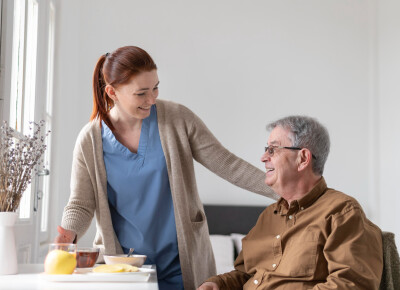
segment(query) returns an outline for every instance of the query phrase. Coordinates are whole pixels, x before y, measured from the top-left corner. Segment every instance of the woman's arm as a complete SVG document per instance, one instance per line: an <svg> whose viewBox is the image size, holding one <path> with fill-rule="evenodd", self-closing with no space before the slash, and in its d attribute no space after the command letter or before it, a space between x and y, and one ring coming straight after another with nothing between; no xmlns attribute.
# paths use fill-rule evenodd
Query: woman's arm
<svg viewBox="0 0 400 290"><path fill-rule="evenodd" d="M89 227L93 218L96 206L95 198L94 196L93 181L90 176L88 166L93 157L88 154L85 155L83 150L84 146L90 146L92 145L82 142L83 138L79 137L74 150L71 177L71 194L68 203L64 209L61 226L65 229L74 232L76 235L76 240L83 236L83 235Z"/></svg>
<svg viewBox="0 0 400 290"><path fill-rule="evenodd" d="M273 190L264 183L266 173L259 169L230 152L224 147L220 143L209 130L200 118L193 113L193 119L191 127L189 131L189 141L194 159L219 176L232 183L242 188L271 198L277 200L279 197Z"/></svg>

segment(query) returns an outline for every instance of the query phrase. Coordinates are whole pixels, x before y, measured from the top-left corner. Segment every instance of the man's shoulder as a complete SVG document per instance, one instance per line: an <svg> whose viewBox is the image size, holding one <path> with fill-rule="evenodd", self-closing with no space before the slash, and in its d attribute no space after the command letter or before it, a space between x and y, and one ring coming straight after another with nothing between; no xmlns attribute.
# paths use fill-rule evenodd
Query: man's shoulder
<svg viewBox="0 0 400 290"><path fill-rule="evenodd" d="M358 216L360 220L362 220L366 226L376 231L381 232L381 229L368 218L359 202L355 198L344 193L330 188L329 187L325 195L328 201L332 205L332 209L331 215L332 221L340 221L344 219L348 218L348 216Z"/></svg>
<svg viewBox="0 0 400 290"><path fill-rule="evenodd" d="M334 220L349 214L353 214L360 215L363 219L368 220L363 209L359 202L353 197L342 192L331 188L328 188L324 195L320 199L320 206L326 207L330 211L330 215Z"/></svg>
<svg viewBox="0 0 400 290"><path fill-rule="evenodd" d="M337 203L350 203L359 204L357 200L353 197L347 194L335 189L331 188L327 188L327 189L323 196L321 197L325 197L325 198L330 200L330 202Z"/></svg>

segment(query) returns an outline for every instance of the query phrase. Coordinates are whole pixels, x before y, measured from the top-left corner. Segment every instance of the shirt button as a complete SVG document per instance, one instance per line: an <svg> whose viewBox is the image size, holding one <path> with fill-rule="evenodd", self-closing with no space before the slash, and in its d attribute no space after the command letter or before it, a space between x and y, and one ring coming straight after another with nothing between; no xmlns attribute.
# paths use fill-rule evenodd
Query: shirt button
<svg viewBox="0 0 400 290"><path fill-rule="evenodd" d="M254 280L253 284L254 283L256 285L260 282L258 280Z"/></svg>
<svg viewBox="0 0 400 290"><path fill-rule="evenodd" d="M293 218L292 214L291 216L290 214L288 218L291 220Z"/></svg>
<svg viewBox="0 0 400 290"><path fill-rule="evenodd" d="M277 234L276 239L279 239L280 237L280 235L278 235Z"/></svg>
<svg viewBox="0 0 400 290"><path fill-rule="evenodd" d="M277 265L276 264L272 264L272 267L275 268L276 268Z"/></svg>
<svg viewBox="0 0 400 290"><path fill-rule="evenodd" d="M304 207L299 208L302 210L304 210Z"/></svg>

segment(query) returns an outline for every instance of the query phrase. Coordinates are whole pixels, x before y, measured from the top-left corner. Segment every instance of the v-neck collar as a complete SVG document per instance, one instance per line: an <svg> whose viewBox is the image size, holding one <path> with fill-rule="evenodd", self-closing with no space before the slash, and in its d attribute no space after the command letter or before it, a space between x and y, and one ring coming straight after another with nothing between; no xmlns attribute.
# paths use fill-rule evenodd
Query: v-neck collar
<svg viewBox="0 0 400 290"><path fill-rule="evenodd" d="M137 153L132 152L128 148L118 141L110 128L106 125L104 121L102 121L103 132L104 136L108 139L113 148L114 148L121 152L124 156L133 158L138 157L144 157L145 153L146 153L149 135L150 119L153 112L152 108L150 116L142 120L141 130L138 148Z"/></svg>

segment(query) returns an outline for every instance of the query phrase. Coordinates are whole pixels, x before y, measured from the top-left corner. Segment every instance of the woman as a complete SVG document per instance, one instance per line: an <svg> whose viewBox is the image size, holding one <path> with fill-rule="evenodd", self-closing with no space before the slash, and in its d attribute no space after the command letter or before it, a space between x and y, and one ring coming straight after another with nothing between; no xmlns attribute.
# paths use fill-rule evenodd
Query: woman
<svg viewBox="0 0 400 290"><path fill-rule="evenodd" d="M95 246L102 248L102 254L123 254L133 247L137 254L147 254L146 263L156 264L160 289L194 289L205 279L215 274L215 265L204 210L197 191L193 163L194 159L221 177L240 187L269 197L276 198L272 190L264 185L264 173L226 150L217 140L198 117L184 106L171 102L157 99L159 82L156 65L148 53L138 47L127 46L100 57L95 68L93 80L94 104L90 123L85 126L80 133L74 150L70 198L63 215L62 224L58 229L60 234L55 240L59 242L70 242L78 240L88 228L95 213L98 230L94 242Z"/></svg>

